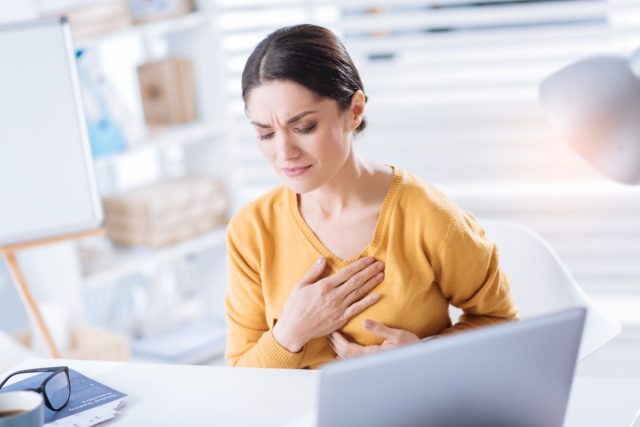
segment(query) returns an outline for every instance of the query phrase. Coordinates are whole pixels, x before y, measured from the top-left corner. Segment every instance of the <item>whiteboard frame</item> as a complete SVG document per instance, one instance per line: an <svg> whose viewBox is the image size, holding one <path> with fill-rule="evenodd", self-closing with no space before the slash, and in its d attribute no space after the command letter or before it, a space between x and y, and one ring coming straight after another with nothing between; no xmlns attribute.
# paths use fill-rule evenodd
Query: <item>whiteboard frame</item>
<svg viewBox="0 0 640 427"><path fill-rule="evenodd" d="M76 63L75 50L67 17L58 17L4 24L0 24L0 32L9 30L51 25L59 26L64 39L68 68L70 73L72 92L80 135L83 161L91 197L92 218L84 222L60 227L38 229L26 234L16 235L0 236L0 248L12 246L18 244L50 239L100 228L104 223L104 215L97 185L95 171L85 116L84 108Z"/></svg>

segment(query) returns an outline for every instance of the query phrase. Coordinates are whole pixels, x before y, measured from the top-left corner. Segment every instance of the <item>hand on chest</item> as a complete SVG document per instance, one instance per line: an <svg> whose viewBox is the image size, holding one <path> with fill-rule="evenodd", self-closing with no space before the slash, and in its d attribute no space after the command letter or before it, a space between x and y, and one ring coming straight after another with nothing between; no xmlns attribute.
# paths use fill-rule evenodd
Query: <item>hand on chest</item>
<svg viewBox="0 0 640 427"><path fill-rule="evenodd" d="M422 274L404 274L391 266L384 280L377 288L372 291L381 295L380 300L348 321L339 331L349 337L351 341L363 345L381 344L384 339L373 334L364 328L364 322L367 318L384 324L388 327L408 330L420 336L425 336L433 330L435 325L440 325L448 303L441 293L433 279L433 275L429 269L422 270Z"/></svg>

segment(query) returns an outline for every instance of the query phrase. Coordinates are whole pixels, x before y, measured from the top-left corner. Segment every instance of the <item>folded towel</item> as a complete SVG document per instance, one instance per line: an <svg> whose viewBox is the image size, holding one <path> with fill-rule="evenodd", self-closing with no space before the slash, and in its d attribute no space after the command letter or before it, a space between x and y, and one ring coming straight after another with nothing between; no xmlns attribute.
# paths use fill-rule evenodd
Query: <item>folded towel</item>
<svg viewBox="0 0 640 427"><path fill-rule="evenodd" d="M210 178L200 177L181 177L161 180L148 185L110 196L104 199L105 223L108 234L114 243L127 246L138 245L161 247L202 233L224 224L227 220L228 200L221 182Z"/></svg>

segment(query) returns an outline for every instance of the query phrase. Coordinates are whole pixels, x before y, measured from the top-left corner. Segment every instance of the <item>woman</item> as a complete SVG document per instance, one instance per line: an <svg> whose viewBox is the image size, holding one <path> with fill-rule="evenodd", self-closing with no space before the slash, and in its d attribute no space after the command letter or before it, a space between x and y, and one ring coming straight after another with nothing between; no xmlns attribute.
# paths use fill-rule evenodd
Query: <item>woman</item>
<svg viewBox="0 0 640 427"><path fill-rule="evenodd" d="M228 224L229 286L226 301L229 340L225 356L233 366L300 368L316 368L324 363L410 343L472 327L515 318L517 312L510 298L508 280L499 268L497 251L473 218L436 189L398 167L371 164L353 153L353 136L365 129L365 104L367 100L358 72L343 45L332 32L319 26L303 25L278 29L262 41L250 55L242 74L242 88L247 114L256 131L260 151L286 183L243 208ZM452 327L448 311L450 303L465 311L458 323Z"/></svg>

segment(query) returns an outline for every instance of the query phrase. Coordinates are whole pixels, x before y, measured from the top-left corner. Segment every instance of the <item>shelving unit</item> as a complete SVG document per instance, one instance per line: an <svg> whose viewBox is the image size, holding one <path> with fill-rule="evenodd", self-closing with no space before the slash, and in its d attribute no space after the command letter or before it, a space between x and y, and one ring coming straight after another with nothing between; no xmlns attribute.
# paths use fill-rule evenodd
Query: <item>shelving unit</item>
<svg viewBox="0 0 640 427"><path fill-rule="evenodd" d="M75 39L76 47L81 48L88 48L93 47L98 44L122 37L147 37L151 36L155 37L165 35L172 32L190 30L211 22L211 18L210 14L206 12L197 11L188 14L150 22L135 24L130 26L113 32L92 36L79 38Z"/></svg>
<svg viewBox="0 0 640 427"><path fill-rule="evenodd" d="M75 47L94 53L96 67L109 83L118 82L115 92L126 97L127 121L133 128L122 129L127 139L125 149L119 152L95 157L94 162L97 177L102 196L127 189L141 181L138 176L144 175L143 180L153 180L182 175L211 176L225 181L228 162L224 155L224 144L229 122L224 115L226 98L224 72L217 54L218 48L215 14L206 9L183 15L134 25L108 33L74 39ZM221 282L225 276L220 270L225 265L222 258L226 229L222 227L163 248L126 248L115 245L106 237L90 239L78 244L74 266L80 269L78 276L85 301L97 302L102 306L88 312L89 320L110 328L108 313L116 313L111 308L126 304L146 289L151 293L147 298L149 313L119 311L112 326L132 325L128 332L131 339L141 331L164 331L166 326L167 338L172 332L169 323L179 318L184 322L174 327L184 328L184 334L191 333L192 337L182 337L182 341L198 339L198 325L211 321L225 323L219 314L220 307L203 310L189 310L189 301L206 304L199 292L215 294L215 305L220 300L226 284ZM140 122L144 117L137 93L136 68L142 63L161 60L166 57L189 58L192 62L194 84L196 88L198 121L178 125L149 127ZM180 362L198 363L222 355L224 336L212 348L200 349L192 354L180 354ZM155 297L166 289L168 280L180 293L180 298L164 301L161 306L173 311L160 311L165 319L155 319ZM137 288L136 295L128 294L132 276L136 283L145 283ZM152 340L162 337L161 333L148 337ZM121 316L130 316L130 320L122 322ZM206 252L206 259L197 256Z"/></svg>
<svg viewBox="0 0 640 427"><path fill-rule="evenodd" d="M208 123L197 122L182 125L178 125L152 129L146 138L131 142L127 148L120 152L95 158L94 162L97 167L102 167L105 163L109 163L144 150L160 150L177 147L200 142L219 137L225 132L224 122Z"/></svg>
<svg viewBox="0 0 640 427"><path fill-rule="evenodd" d="M148 269L177 260L183 257L222 245L225 240L225 229L221 228L161 249L141 248L125 248L112 246L99 256L99 262L93 265L85 265L86 270L82 273L85 286L90 287L100 286ZM103 237L102 246L109 247L108 239Z"/></svg>

